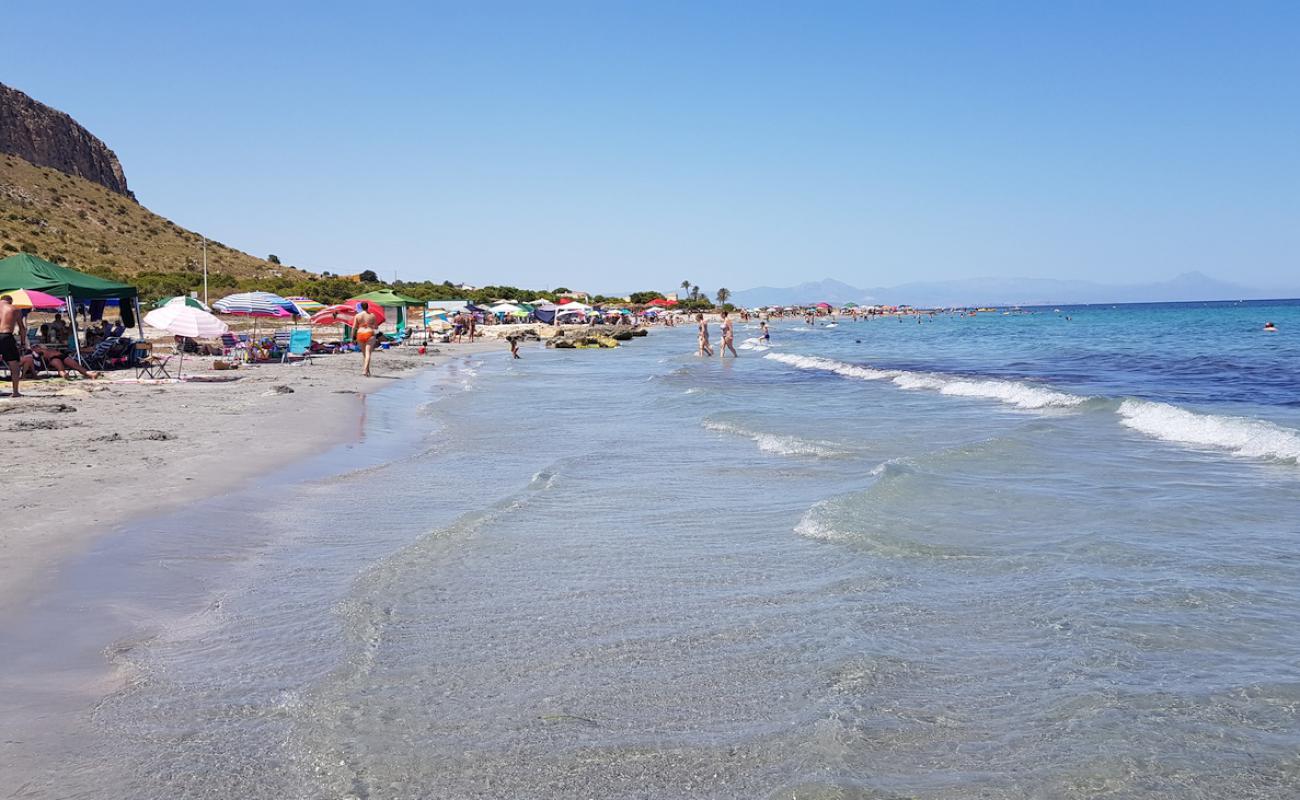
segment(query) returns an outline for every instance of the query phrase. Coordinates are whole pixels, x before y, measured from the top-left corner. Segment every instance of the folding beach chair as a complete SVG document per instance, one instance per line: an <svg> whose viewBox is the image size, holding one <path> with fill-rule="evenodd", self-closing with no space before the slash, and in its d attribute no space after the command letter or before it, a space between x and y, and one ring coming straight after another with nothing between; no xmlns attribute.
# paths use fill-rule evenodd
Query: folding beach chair
<svg viewBox="0 0 1300 800"><path fill-rule="evenodd" d="M102 370L106 368L109 351L121 342L121 337L109 337L100 341L91 352L84 354L83 365L89 370Z"/></svg>
<svg viewBox="0 0 1300 800"><path fill-rule="evenodd" d="M235 334L231 332L220 334L220 339L223 356L229 356L238 351L244 350L246 346Z"/></svg>
<svg viewBox="0 0 1300 800"><path fill-rule="evenodd" d="M282 357L282 364L291 360L312 362L311 345L312 347L311 331L308 327L293 330L284 349Z"/></svg>
<svg viewBox="0 0 1300 800"><path fill-rule="evenodd" d="M152 353L153 344L149 342L139 342L134 345L137 352L135 367L137 379L143 378L152 379L172 379L167 367L174 356L170 355L161 359Z"/></svg>

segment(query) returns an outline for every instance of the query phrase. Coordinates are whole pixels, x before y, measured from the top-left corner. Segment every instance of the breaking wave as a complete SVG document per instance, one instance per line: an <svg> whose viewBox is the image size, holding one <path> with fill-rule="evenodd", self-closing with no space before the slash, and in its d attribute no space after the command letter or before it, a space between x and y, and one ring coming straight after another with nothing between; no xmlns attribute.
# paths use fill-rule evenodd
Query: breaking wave
<svg viewBox="0 0 1300 800"><path fill-rule="evenodd" d="M1121 424L1157 439L1192 446L1227 451L1237 456L1300 463L1300 431L1252 418L1198 413L1163 403L1126 398L1117 408Z"/></svg>
<svg viewBox="0 0 1300 800"><path fill-rule="evenodd" d="M749 438L755 442L760 451L777 455L798 456L809 456L823 458L834 458L849 455L843 450L838 448L831 442L802 439L798 437L755 431L729 423L705 420L701 425L708 430Z"/></svg>
<svg viewBox="0 0 1300 800"><path fill-rule="evenodd" d="M1088 398L1024 382L988 379L973 379L941 374L900 370L885 370L855 365L820 357L768 352L764 357L801 369L826 371L846 377L864 380L889 380L902 389L911 390L930 390L949 395L991 399L1022 409L1072 408L1087 402Z"/></svg>

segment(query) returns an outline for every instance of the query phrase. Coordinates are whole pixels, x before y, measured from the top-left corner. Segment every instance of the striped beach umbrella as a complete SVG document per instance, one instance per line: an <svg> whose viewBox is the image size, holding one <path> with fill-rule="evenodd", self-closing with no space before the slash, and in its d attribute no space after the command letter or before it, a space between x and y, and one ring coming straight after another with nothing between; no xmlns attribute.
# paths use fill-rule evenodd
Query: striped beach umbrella
<svg viewBox="0 0 1300 800"><path fill-rule="evenodd" d="M325 308L325 304L310 299L306 297L297 296L284 298L294 305L299 316L309 317L319 311Z"/></svg>
<svg viewBox="0 0 1300 800"><path fill-rule="evenodd" d="M292 317L298 312L290 301L278 295L268 292L255 291L232 294L215 301L212 306L215 311L225 314L258 317Z"/></svg>

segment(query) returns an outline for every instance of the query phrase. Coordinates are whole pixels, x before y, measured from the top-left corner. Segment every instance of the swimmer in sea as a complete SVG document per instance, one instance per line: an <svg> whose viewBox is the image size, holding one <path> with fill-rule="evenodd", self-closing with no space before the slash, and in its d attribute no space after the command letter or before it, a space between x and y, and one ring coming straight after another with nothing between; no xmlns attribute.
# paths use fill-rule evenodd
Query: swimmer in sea
<svg viewBox="0 0 1300 800"><path fill-rule="evenodd" d="M770 334L767 323L766 321L761 321L760 326L761 334L760 338L765 344L770 342Z"/></svg>
<svg viewBox="0 0 1300 800"><path fill-rule="evenodd" d="M708 324L702 313L697 313L696 317L698 330L698 342L699 348L697 354L701 356L712 356L713 352L709 342Z"/></svg>
<svg viewBox="0 0 1300 800"><path fill-rule="evenodd" d="M370 367L373 351L378 343L377 317L369 311L368 302L364 301L358 303L358 311L354 318L355 337L362 350L363 358L363 376L371 376Z"/></svg>
<svg viewBox="0 0 1300 800"><path fill-rule="evenodd" d="M1263 330L1267 332L1276 332L1277 328L1273 322L1269 321L1264 326Z"/></svg>

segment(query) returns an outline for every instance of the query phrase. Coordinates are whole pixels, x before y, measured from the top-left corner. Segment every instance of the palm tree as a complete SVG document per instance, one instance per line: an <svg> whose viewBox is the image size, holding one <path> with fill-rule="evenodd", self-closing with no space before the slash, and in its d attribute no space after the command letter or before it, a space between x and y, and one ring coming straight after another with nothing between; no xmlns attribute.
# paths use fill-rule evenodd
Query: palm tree
<svg viewBox="0 0 1300 800"><path fill-rule="evenodd" d="M725 305L731 295L730 291L725 287L719 289L716 294L718 305Z"/></svg>
<svg viewBox="0 0 1300 800"><path fill-rule="evenodd" d="M697 285L693 285L690 291L692 301L700 298L700 287Z"/></svg>
<svg viewBox="0 0 1300 800"><path fill-rule="evenodd" d="M689 280L685 280L681 282L680 287L684 294L688 293L690 289L691 284Z"/></svg>

